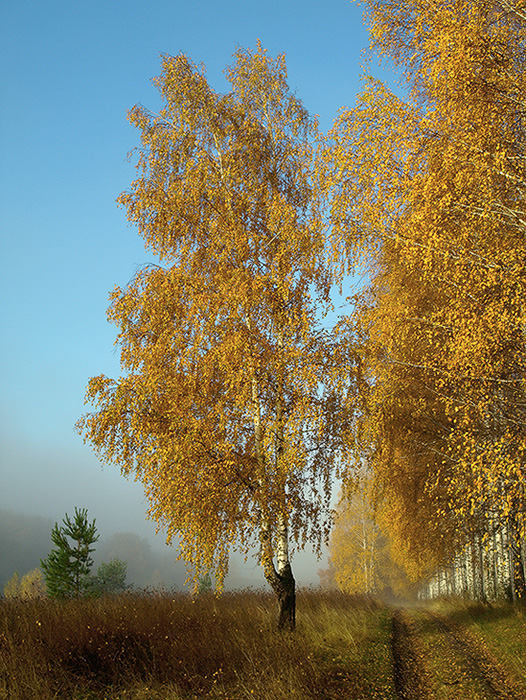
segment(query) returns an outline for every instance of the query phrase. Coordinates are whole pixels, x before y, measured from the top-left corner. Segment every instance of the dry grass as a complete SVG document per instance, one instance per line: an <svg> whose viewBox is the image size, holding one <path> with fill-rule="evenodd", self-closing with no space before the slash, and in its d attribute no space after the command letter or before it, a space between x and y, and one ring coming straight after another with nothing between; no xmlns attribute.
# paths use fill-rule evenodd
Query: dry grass
<svg viewBox="0 0 526 700"><path fill-rule="evenodd" d="M354 598L334 593L305 592L298 596L298 627L295 633L277 633L274 628L275 608L273 598L258 592L224 594L220 599L208 594L195 600L185 595L126 595L115 598L61 602L51 601L3 601L0 606L0 699L19 700L92 700L186 700L190 698L224 699L294 700L352 698L395 698L391 675L389 611L366 598Z"/></svg>

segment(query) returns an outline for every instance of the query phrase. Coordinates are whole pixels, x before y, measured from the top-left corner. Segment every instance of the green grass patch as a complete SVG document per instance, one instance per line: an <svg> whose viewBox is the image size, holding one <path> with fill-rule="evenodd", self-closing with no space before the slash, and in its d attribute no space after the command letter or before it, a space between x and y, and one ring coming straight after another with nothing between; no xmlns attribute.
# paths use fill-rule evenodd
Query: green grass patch
<svg viewBox="0 0 526 700"><path fill-rule="evenodd" d="M470 667L470 659L455 647L454 641L430 618L421 612L413 612L412 615L418 635L418 651L422 664L426 671L429 685L433 698L440 700L470 700L487 697L485 681L473 673Z"/></svg>
<svg viewBox="0 0 526 700"><path fill-rule="evenodd" d="M526 610L524 606L514 606L510 604L497 604L485 605L460 601L453 601L441 603L441 612L470 631L476 638L481 640L487 648L516 681L524 686L526 695Z"/></svg>
<svg viewBox="0 0 526 700"><path fill-rule="evenodd" d="M325 599L321 597L306 598L305 604L309 607L298 630L306 639L308 646L312 649L325 691L325 698L352 698L357 700L374 697L380 700L396 698L393 678L391 648L391 610L370 599L333 594Z"/></svg>

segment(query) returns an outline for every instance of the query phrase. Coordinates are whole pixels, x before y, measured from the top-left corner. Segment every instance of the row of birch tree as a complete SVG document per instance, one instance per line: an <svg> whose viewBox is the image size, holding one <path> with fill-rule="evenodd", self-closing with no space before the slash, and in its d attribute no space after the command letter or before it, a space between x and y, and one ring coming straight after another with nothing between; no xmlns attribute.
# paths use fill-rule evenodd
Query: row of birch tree
<svg viewBox="0 0 526 700"><path fill-rule="evenodd" d="M357 300L356 312L348 323L348 334L362 358L368 387L356 434L373 477L373 501L379 526L390 535L391 551L414 580L429 581L428 592L469 591L481 598L497 594L504 587L515 600L525 591L526 477L525 385L526 255L526 6L523 0L409 0L403 3L386 0L365 1L373 49L400 72L404 97L399 97L385 85L369 77L356 109L342 113L334 128L331 162L337 185L332 205L333 218L352 262L363 259L371 274L371 283Z"/></svg>

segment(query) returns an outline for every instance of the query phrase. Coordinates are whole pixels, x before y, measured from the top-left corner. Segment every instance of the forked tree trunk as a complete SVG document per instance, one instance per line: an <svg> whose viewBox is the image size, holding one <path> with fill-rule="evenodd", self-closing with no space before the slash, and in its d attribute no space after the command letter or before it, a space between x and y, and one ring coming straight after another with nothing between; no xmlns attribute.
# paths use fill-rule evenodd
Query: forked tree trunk
<svg viewBox="0 0 526 700"><path fill-rule="evenodd" d="M277 597L278 603L277 629L291 631L295 629L295 609L296 605L295 582L290 563L288 551L288 530L285 520L282 518L277 535L276 549L277 569L274 565L269 533L265 523L263 523L260 535L262 550L262 561L265 578L272 588Z"/></svg>
<svg viewBox="0 0 526 700"><path fill-rule="evenodd" d="M265 578L271 586L278 599L279 609L278 613L277 626L279 630L293 630L295 626L295 582L290 563L288 545L288 526L286 517L282 513L277 516L277 528L275 540L275 552L277 563L277 570L274 564L274 557L273 540L266 517L262 514L260 535L261 551L261 557ZM252 377L252 396L255 450L257 460L262 470L264 466L261 421L261 411L258 382L255 372ZM275 461L276 470L279 475L284 442L284 419L281 398L278 398L276 405ZM282 397L283 378L281 374L278 382L280 389L277 396ZM278 346L282 349L283 341L283 335L278 333ZM247 319L247 325L250 330L250 324Z"/></svg>
<svg viewBox="0 0 526 700"><path fill-rule="evenodd" d="M274 588L276 595L277 593L279 607L277 623L278 629L292 631L295 627L295 608L296 606L295 581L290 564L289 562L282 573L278 574L279 582Z"/></svg>
<svg viewBox="0 0 526 700"><path fill-rule="evenodd" d="M278 606L277 625L277 629L291 631L295 629L295 612L296 606L295 581L289 561L281 572L277 572L271 561L264 569L265 577L272 588L277 597Z"/></svg>

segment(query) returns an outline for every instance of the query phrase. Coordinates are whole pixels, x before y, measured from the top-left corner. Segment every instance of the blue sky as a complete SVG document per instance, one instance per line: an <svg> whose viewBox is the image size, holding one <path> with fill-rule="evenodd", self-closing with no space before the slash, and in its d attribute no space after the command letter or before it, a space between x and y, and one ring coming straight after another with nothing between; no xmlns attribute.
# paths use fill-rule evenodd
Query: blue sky
<svg viewBox="0 0 526 700"><path fill-rule="evenodd" d="M309 1L305 0L126 0L18 0L4 3L0 12L1 117L0 204L1 256L1 334L0 430L1 450L0 507L60 519L76 506L87 507L103 533L132 531L153 536L153 526L144 522L145 505L140 485L125 480L109 466L102 469L97 459L74 431L74 422L84 413L83 396L88 377L103 373L114 377L119 374L118 354L114 349L115 328L106 322L107 296L115 285L125 285L140 264L155 261L114 201L129 186L135 171L125 156L138 142L138 133L126 122L126 111L138 102L155 109L160 103L150 79L159 73L160 53L186 53L194 62L206 64L208 80L216 90L228 89L223 73L237 47L254 48L258 37L271 55L286 53L289 82L311 113L319 114L322 129L329 129L340 107L354 105L368 33L362 24L361 8L348 0Z"/></svg>

